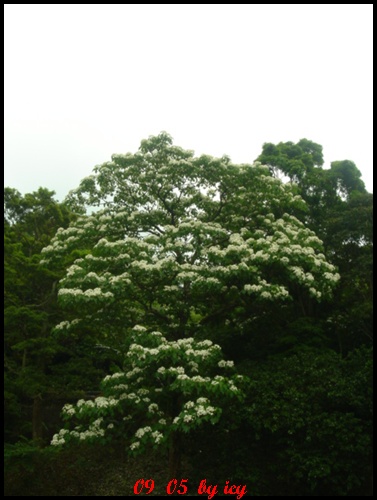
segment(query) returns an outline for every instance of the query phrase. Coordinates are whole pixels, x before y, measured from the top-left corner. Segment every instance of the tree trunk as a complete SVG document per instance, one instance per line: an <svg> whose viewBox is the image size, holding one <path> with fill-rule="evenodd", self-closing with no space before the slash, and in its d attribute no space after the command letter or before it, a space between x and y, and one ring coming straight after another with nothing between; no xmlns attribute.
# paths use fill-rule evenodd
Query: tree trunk
<svg viewBox="0 0 377 500"><path fill-rule="evenodd" d="M169 476L168 480L175 479L179 480L181 472L181 448L180 444L181 444L180 434L177 432L173 432L170 438L169 453Z"/></svg>
<svg viewBox="0 0 377 500"><path fill-rule="evenodd" d="M26 349L24 349L22 359L22 369L24 370L26 367L27 352Z"/></svg>
<svg viewBox="0 0 377 500"><path fill-rule="evenodd" d="M33 441L38 442L42 441L43 433L42 408L42 399L40 394L33 398L32 419L32 437Z"/></svg>

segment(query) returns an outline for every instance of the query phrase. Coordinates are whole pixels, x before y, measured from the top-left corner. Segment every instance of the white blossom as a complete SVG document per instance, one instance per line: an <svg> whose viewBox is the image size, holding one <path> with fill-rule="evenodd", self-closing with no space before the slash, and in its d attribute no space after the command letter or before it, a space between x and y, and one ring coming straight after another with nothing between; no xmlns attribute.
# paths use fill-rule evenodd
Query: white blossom
<svg viewBox="0 0 377 500"><path fill-rule="evenodd" d="M218 362L218 366L221 367L232 367L234 366L234 362L232 361L228 361L222 360Z"/></svg>
<svg viewBox="0 0 377 500"><path fill-rule="evenodd" d="M155 403L153 403L149 405L148 410L151 413L155 413L158 409L158 405Z"/></svg>
<svg viewBox="0 0 377 500"><path fill-rule="evenodd" d="M149 426L147 426L143 428L140 428L136 431L135 436L140 439L146 434L152 432L152 428Z"/></svg>

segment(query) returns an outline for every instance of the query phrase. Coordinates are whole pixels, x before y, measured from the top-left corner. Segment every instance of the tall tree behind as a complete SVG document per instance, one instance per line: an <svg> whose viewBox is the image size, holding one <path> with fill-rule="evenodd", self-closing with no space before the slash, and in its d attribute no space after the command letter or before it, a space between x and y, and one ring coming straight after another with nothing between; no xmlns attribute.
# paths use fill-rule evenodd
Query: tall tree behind
<svg viewBox="0 0 377 500"><path fill-rule="evenodd" d="M341 276L341 280L331 312L332 331L336 333L334 339L340 352L344 353L363 344L372 345L372 327L373 259L372 255L373 243L373 195L367 192L359 170L351 160L332 161L330 169L323 169L322 146L306 139L302 139L296 144L290 142L274 144L264 143L261 155L256 159L268 165L272 176L285 175L296 186L297 192L306 202L309 209L302 219L324 242L325 252L330 261L338 266Z"/></svg>

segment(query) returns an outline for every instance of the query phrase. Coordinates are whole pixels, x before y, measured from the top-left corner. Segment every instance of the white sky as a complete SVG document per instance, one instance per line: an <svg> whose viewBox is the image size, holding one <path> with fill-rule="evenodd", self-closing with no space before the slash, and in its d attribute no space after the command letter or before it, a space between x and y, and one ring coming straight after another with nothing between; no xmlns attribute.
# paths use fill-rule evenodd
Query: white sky
<svg viewBox="0 0 377 500"><path fill-rule="evenodd" d="M360 170L368 190L372 191L373 162L372 153L372 5L190 5L8 5L5 10L5 184L24 193L45 187L55 191L60 200L99 164L110 160L112 153L136 152L141 140L164 130L172 135L175 143L184 148L216 156L229 155L234 162L251 163L260 153L264 142L297 141L304 137L323 146L326 168L335 160L351 159Z"/></svg>

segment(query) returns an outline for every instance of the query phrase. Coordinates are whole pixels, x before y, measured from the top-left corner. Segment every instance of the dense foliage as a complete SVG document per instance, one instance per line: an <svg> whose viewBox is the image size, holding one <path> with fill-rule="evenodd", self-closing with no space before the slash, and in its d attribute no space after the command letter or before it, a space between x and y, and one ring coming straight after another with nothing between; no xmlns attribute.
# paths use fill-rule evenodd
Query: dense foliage
<svg viewBox="0 0 377 500"><path fill-rule="evenodd" d="M42 441L51 433L45 427L56 424L48 418L57 403L84 393L99 381L104 372L100 362L96 366L91 359L93 355L92 343L84 342L76 346L73 339L62 339L51 335L51 330L64 316L58 307L56 298L58 281L64 274L66 266L75 256L68 255L54 266L40 266L41 251L54 235L59 227L67 227L74 216L65 204L57 203L53 197L54 193L42 188L36 192L23 196L14 189L6 188L4 194L4 286L5 290L4 315L5 355L4 359L5 379L5 437L7 442L13 443L21 437L31 436L35 441Z"/></svg>
<svg viewBox="0 0 377 500"><path fill-rule="evenodd" d="M191 465L191 478L199 480L204 473L222 483L228 478L248 486L249 493L257 495L368 495L371 472L371 385L372 195L366 192L356 166L350 161L333 162L330 170L323 170L322 147L305 139L294 143L266 144L255 164L234 165L228 157L197 156L174 145L166 132L143 141L137 154L113 155L112 161L99 166L59 205L45 189L24 197L7 187L5 195L6 279L7 356L7 411L21 426L6 424L10 442L29 432L19 404L49 397L56 407L66 397L62 415L65 426L51 438L56 449L75 442L108 446L117 443L133 457L150 449L167 450L166 478L179 477L183 460ZM32 288L40 281L42 297L38 300ZM33 275L21 272L33 262ZM99 390L98 381L103 370L107 371ZM43 433L33 432L34 440Z"/></svg>

